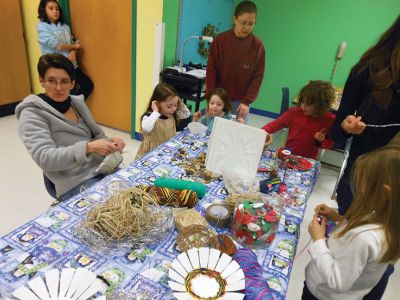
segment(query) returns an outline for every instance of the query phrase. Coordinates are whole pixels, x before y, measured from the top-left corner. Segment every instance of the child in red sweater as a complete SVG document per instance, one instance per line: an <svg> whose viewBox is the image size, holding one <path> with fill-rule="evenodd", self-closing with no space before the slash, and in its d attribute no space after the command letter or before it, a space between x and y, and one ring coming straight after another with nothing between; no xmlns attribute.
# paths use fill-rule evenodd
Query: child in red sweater
<svg viewBox="0 0 400 300"><path fill-rule="evenodd" d="M327 135L335 119L335 115L329 112L330 109L335 99L335 91L333 87L329 82L319 80L317 81L311 81L301 89L298 99L298 106L291 108L276 120L266 124L263 128L267 133L272 134L284 128L289 128L288 136L285 147L291 150L293 154L299 155L304 157L316 159L318 155L318 148L328 149L333 146L334 141ZM272 143L272 138L270 134L267 143L268 144Z"/></svg>

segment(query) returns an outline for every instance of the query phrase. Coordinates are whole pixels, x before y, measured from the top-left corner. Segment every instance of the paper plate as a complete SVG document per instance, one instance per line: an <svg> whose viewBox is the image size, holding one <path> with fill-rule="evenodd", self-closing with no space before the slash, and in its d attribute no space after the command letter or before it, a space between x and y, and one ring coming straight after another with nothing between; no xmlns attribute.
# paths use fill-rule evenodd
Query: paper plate
<svg viewBox="0 0 400 300"><path fill-rule="evenodd" d="M191 133L196 134L203 134L207 131L208 127L204 125L199 122L192 122L188 124L188 127Z"/></svg>
<svg viewBox="0 0 400 300"><path fill-rule="evenodd" d="M243 272L238 263L229 256L216 249L202 247L201 249L193 248L179 255L172 263L169 272L169 286L174 291L173 295L179 300L201 299L240 300L244 298L244 294L239 292L245 288L245 277Z"/></svg>
<svg viewBox="0 0 400 300"><path fill-rule="evenodd" d="M103 285L102 281L92 272L86 269L82 268L75 269L71 268L64 268L61 272L57 269L52 269L46 272L45 273L45 281L39 276L27 282L27 286L22 286L14 291L12 294L15 298L22 300L37 300L46 299L69 300L75 299L80 300L90 299L105 300L106 296L102 296L95 298L91 298L102 289Z"/></svg>

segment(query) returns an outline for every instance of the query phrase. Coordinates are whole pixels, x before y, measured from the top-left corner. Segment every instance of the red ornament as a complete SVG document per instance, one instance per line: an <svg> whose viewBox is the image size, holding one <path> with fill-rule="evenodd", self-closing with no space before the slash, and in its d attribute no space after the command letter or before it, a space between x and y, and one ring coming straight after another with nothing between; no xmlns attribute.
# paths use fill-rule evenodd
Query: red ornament
<svg viewBox="0 0 400 300"><path fill-rule="evenodd" d="M250 244L254 244L254 242L253 238L251 234L245 231L239 230L237 231L236 232L236 236L239 238L245 237L245 243Z"/></svg>
<svg viewBox="0 0 400 300"><path fill-rule="evenodd" d="M268 237L267 242L268 243L270 243L268 244L272 243L275 237L275 233L273 233Z"/></svg>
<svg viewBox="0 0 400 300"><path fill-rule="evenodd" d="M246 225L257 220L257 218L255 216L246 214L241 212L240 209L237 209L235 215L235 220L240 223Z"/></svg>
<svg viewBox="0 0 400 300"><path fill-rule="evenodd" d="M275 223L279 221L279 218L277 214L274 210L271 209L266 215L265 213L265 217L264 217L266 221L271 223Z"/></svg>

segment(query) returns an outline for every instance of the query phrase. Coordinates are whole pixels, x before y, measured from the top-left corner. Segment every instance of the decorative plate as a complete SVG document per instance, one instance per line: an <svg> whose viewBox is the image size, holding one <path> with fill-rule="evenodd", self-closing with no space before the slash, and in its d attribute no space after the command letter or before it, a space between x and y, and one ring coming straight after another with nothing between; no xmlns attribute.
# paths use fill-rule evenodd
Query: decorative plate
<svg viewBox="0 0 400 300"><path fill-rule="evenodd" d="M172 263L169 272L169 286L174 291L173 295L179 300L201 299L240 300L244 298L244 294L238 291L245 289L245 277L243 272L238 263L229 256L216 249L200 247L202 248L192 248L187 251L180 254Z"/></svg>
<svg viewBox="0 0 400 300"><path fill-rule="evenodd" d="M11 296L21 300L38 300L42 299L53 300L84 300L93 297L96 293L100 292L104 285L101 280L97 278L96 274L86 269L82 268L75 269L71 268L64 268L60 273L58 269L52 269L45 272L45 281L39 276L27 282L28 287L22 286L14 291ZM104 295L93 299L101 300L105 300L106 296Z"/></svg>

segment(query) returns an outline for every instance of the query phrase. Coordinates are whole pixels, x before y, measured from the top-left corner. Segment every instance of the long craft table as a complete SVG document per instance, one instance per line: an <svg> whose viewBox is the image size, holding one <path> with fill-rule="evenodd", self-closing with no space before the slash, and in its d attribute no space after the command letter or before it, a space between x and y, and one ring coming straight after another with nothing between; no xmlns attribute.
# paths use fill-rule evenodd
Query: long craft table
<svg viewBox="0 0 400 300"><path fill-rule="evenodd" d="M132 164L107 177L89 189L55 207L51 207L37 218L14 230L0 239L0 300L9 297L11 292L35 276L43 275L43 272L51 268L82 267L88 268L108 281L111 289L122 289L150 295L150 299L173 299L171 291L168 286L168 266L180 252L176 248L177 230L173 231L155 244L119 253L98 253L84 244L75 233L75 229L93 206L104 201L116 190L142 184L150 185L157 177L185 178L184 170L172 159L178 152L178 148L184 148L189 157L194 157L207 149L209 135L194 135L185 130ZM313 168L307 171L286 170L285 181L289 189L296 187L299 192L297 205L285 208L282 213L279 229L273 242L269 249L257 251L258 260L264 271L264 276L276 299L285 299L294 257L299 237L299 230L305 211L307 202L319 172L319 163L312 160ZM218 180L207 185L207 194L199 202L195 208L203 214L210 203L223 202L227 192L222 181ZM273 159L264 155L260 162L260 167L271 165ZM220 233L230 233L228 228L223 229L215 228ZM265 176L260 172L259 177Z"/></svg>

